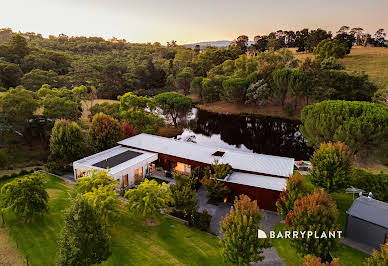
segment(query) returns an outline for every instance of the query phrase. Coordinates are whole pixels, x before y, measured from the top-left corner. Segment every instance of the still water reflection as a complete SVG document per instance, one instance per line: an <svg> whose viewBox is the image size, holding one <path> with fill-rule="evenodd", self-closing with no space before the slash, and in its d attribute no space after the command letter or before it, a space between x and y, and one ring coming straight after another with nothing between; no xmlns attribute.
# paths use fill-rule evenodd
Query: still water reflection
<svg viewBox="0 0 388 266"><path fill-rule="evenodd" d="M182 134L176 137L180 139L210 146L249 151L259 153L282 156L295 158L297 160L308 160L314 149L306 146L305 141L299 130L300 121L291 120L266 116L244 115L228 115L209 112L201 110L193 109L193 114L187 127Z"/></svg>

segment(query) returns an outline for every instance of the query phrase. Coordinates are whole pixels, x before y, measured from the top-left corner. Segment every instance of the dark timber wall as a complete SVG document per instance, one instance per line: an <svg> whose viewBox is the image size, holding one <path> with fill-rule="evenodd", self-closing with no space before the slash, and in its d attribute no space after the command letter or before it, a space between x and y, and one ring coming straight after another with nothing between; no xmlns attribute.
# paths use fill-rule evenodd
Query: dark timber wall
<svg viewBox="0 0 388 266"><path fill-rule="evenodd" d="M257 200L258 205L260 209L270 210L272 211L276 211L276 202L279 197L281 192L279 191L270 190L261 188L244 185L226 182L225 183L232 192L230 194L228 198L229 201L233 201L235 197L244 194L248 196L253 200Z"/></svg>

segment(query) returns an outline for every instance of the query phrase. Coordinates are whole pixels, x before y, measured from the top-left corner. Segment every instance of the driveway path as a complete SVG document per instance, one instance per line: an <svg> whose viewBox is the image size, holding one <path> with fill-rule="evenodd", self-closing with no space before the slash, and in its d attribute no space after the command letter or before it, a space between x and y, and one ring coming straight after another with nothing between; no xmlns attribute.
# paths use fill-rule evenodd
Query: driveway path
<svg viewBox="0 0 388 266"><path fill-rule="evenodd" d="M220 237L224 237L220 232L220 222L222 218L228 213L233 204L228 202L226 203L220 203L219 205L207 204L208 199L206 190L202 185L198 191L198 203L199 207L198 211L202 212L205 208L212 217L210 224L210 231ZM264 265L281 266L285 265L274 249L275 248L268 248L263 251L263 256L266 258L262 261L253 263L250 265ZM273 229L276 224L280 222L281 218L276 212L268 211L264 211L265 215L261 222L260 226L265 228L267 232Z"/></svg>

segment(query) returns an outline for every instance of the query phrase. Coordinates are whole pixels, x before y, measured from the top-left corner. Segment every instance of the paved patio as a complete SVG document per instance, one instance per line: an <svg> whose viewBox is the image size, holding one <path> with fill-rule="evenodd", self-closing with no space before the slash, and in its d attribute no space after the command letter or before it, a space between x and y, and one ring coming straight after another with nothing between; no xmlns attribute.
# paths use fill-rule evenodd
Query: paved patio
<svg viewBox="0 0 388 266"><path fill-rule="evenodd" d="M199 207L198 211L202 212L205 208L211 216L212 214L212 219L210 223L210 231L220 237L224 237L220 232L220 222L222 218L228 213L233 204L228 202L217 205L208 204L207 201L208 201L207 192L205 188L202 185L198 191L198 203ZM261 262L257 262L251 264L253 265L269 265L278 266L285 265L281 259L273 248L268 248L263 251L263 256L266 258ZM260 224L262 228L264 227L267 232L273 229L275 225L281 221L281 217L277 213L270 211L264 211L265 215Z"/></svg>

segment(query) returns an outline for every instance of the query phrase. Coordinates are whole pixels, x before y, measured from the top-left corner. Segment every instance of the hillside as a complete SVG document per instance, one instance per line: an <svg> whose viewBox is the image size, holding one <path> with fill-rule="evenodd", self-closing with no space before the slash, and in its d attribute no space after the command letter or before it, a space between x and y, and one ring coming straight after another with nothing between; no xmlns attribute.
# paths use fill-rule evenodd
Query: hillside
<svg viewBox="0 0 388 266"><path fill-rule="evenodd" d="M370 78L374 82L380 87L388 87L388 49L380 47L353 47L350 54L343 59L338 61L346 66L346 71L350 72L359 71L364 71ZM295 50L297 49L292 49L295 53L298 59L303 60L309 57L313 57L314 55L310 53L296 53Z"/></svg>

